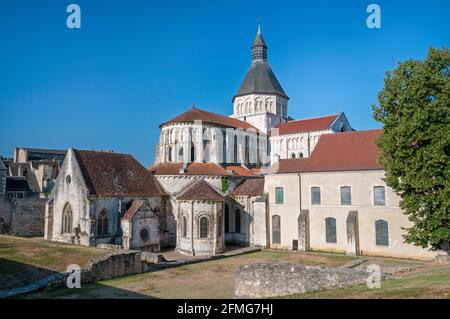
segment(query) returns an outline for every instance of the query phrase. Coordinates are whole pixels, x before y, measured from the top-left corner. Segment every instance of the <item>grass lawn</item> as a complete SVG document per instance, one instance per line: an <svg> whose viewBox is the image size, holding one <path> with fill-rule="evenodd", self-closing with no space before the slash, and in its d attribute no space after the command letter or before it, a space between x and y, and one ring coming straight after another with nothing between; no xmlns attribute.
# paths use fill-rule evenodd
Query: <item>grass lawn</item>
<svg viewBox="0 0 450 319"><path fill-rule="evenodd" d="M83 286L77 290L66 289L53 291L46 291L30 295L31 298L179 298L183 299L198 298L202 299L213 298L233 298L234 288L234 274L237 266L253 263L289 262L328 266L340 266L355 258L337 254L326 254L312 253L314 254L276 252L270 251L262 251L254 253L172 268L160 271L100 282Z"/></svg>
<svg viewBox="0 0 450 319"><path fill-rule="evenodd" d="M60 243L50 242L40 238L21 238L17 237L0 235L0 290L7 289L14 287L22 286L35 280L49 275L55 272L65 271L70 264L76 264L82 267L86 265L94 257L107 254L108 250L71 245Z"/></svg>
<svg viewBox="0 0 450 319"><path fill-rule="evenodd" d="M317 253L293 253L278 251L263 251L178 267L149 273L84 285L79 289L62 289L50 291L41 291L21 298L179 298L184 299L233 298L234 288L234 275L236 266L255 263L297 263L337 267L355 259L341 254ZM23 280L29 280L45 271L49 272L66 270L67 265L74 263L84 267L92 257L108 253L106 250L48 242L41 239L27 239L4 236L0 236L0 290L3 278L10 276ZM350 288L289 296L286 298L450 298L450 266L434 266L420 262L410 260L376 257L366 257L369 263L375 263L381 265L419 265L424 267L395 279L383 281L380 289L369 289L363 285Z"/></svg>

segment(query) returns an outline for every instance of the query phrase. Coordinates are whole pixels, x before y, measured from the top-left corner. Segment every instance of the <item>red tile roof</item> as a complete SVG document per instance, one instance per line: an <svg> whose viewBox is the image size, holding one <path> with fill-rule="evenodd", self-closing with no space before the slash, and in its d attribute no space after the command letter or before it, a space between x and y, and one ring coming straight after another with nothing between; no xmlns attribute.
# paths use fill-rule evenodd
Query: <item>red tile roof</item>
<svg viewBox="0 0 450 319"><path fill-rule="evenodd" d="M122 218L123 219L132 219L143 205L146 202L143 200L134 200L132 203L131 207L126 211Z"/></svg>
<svg viewBox="0 0 450 319"><path fill-rule="evenodd" d="M292 134L300 132L316 131L320 130L324 130L329 129L331 125L337 118L338 114L334 114L336 115L331 115L322 117L300 120L292 121L285 123L281 123L274 129L272 131L271 135L279 135Z"/></svg>
<svg viewBox="0 0 450 319"><path fill-rule="evenodd" d="M203 179L199 179L187 185L182 191L175 195L177 200L202 200L221 201L225 198L220 194L207 183Z"/></svg>
<svg viewBox="0 0 450 319"><path fill-rule="evenodd" d="M91 195L107 197L124 197L147 196L160 196L167 195L153 175L148 172L143 166L130 155L126 154L120 154L108 152L90 151L74 150L75 155L83 176Z"/></svg>
<svg viewBox="0 0 450 319"><path fill-rule="evenodd" d="M180 173L180 171L183 167L183 163L161 163L153 166L149 168L150 172L155 175L200 175L223 176L228 176L232 175L219 165L214 163L190 163L187 165L185 173Z"/></svg>
<svg viewBox="0 0 450 319"><path fill-rule="evenodd" d="M260 196L263 194L264 190L264 178L256 178L252 179L248 179L246 180L236 188L232 194L234 196Z"/></svg>
<svg viewBox="0 0 450 319"><path fill-rule="evenodd" d="M237 165L229 165L224 168L228 171L233 171L237 176L248 177L253 177L258 175L253 172L253 171L241 166Z"/></svg>
<svg viewBox="0 0 450 319"><path fill-rule="evenodd" d="M382 169L378 161L380 154L380 150L374 142L377 137L381 134L382 130L375 130L350 132L322 135L310 158L298 159L281 160L270 168L268 173L314 172L327 171L342 171L365 170L377 170Z"/></svg>
<svg viewBox="0 0 450 319"><path fill-rule="evenodd" d="M262 134L257 128L250 124L246 122L215 113L210 112L199 109L193 106L191 109L160 125L160 127L167 124L183 122L188 122L201 121L205 123L217 125L225 127L236 128L248 129L252 129Z"/></svg>

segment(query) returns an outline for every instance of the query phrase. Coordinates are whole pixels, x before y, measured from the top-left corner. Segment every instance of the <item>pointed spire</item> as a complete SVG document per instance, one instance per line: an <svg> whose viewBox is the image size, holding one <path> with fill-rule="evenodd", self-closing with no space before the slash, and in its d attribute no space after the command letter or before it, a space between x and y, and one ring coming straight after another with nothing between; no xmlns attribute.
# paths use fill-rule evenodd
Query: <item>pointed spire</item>
<svg viewBox="0 0 450 319"><path fill-rule="evenodd" d="M256 37L252 46L252 61L259 60L267 61L267 46L263 38L261 31L260 16L258 19L258 29Z"/></svg>

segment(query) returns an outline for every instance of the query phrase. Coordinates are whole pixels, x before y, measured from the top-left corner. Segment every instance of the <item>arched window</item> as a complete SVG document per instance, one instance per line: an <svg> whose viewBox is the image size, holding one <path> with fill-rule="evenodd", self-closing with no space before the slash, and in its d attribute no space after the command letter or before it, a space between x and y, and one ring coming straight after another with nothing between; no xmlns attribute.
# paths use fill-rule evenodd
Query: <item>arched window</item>
<svg viewBox="0 0 450 319"><path fill-rule="evenodd" d="M183 161L184 160L183 155L184 157L184 151L183 147L180 147L179 152L179 161Z"/></svg>
<svg viewBox="0 0 450 319"><path fill-rule="evenodd" d="M187 220L186 216L183 216L182 219L182 237L186 238L187 236Z"/></svg>
<svg viewBox="0 0 450 319"><path fill-rule="evenodd" d="M227 150L226 135L226 131L222 131L222 136L223 142L222 140L223 145L222 150L222 163L227 163Z"/></svg>
<svg viewBox="0 0 450 319"><path fill-rule="evenodd" d="M292 153L291 158L293 159L297 158L296 157L295 153Z"/></svg>
<svg viewBox="0 0 450 319"><path fill-rule="evenodd" d="M377 220L375 223L376 241L376 245L384 246L388 246L389 244L388 222L384 220Z"/></svg>
<svg viewBox="0 0 450 319"><path fill-rule="evenodd" d="M71 233L72 231L72 211L70 206L71 205L67 203L64 208L63 212L62 221L62 233Z"/></svg>
<svg viewBox="0 0 450 319"><path fill-rule="evenodd" d="M169 147L168 150L168 161L171 162L172 160L172 147Z"/></svg>
<svg viewBox="0 0 450 319"><path fill-rule="evenodd" d="M27 171L26 168L23 172L23 175L26 179L27 175Z"/></svg>
<svg viewBox="0 0 450 319"><path fill-rule="evenodd" d="M326 242L329 243L335 243L337 242L336 229L336 219L331 217L329 217L325 219L326 227Z"/></svg>
<svg viewBox="0 0 450 319"><path fill-rule="evenodd" d="M238 163L238 139L236 135L235 134L234 139L233 151L234 159L234 163Z"/></svg>
<svg viewBox="0 0 450 319"><path fill-rule="evenodd" d="M272 218L272 243L275 244L280 244L281 242L281 219L279 215L273 215Z"/></svg>
<svg viewBox="0 0 450 319"><path fill-rule="evenodd" d="M299 158L303 158L304 157L303 153L300 153L299 156Z"/></svg>
<svg viewBox="0 0 450 319"><path fill-rule="evenodd" d="M108 221L107 214L105 210L104 210L99 214L97 226L97 231L99 236L106 235L108 234Z"/></svg>
<svg viewBox="0 0 450 319"><path fill-rule="evenodd" d="M208 218L206 217L201 217L199 222L200 224L200 238L207 238L208 236Z"/></svg>
<svg viewBox="0 0 450 319"><path fill-rule="evenodd" d="M236 233L240 233L241 231L241 214L239 209L238 208L235 212L235 231Z"/></svg>
<svg viewBox="0 0 450 319"><path fill-rule="evenodd" d="M249 140L249 136L245 136L245 163L248 164L250 163L250 151Z"/></svg>
<svg viewBox="0 0 450 319"><path fill-rule="evenodd" d="M229 207L226 203L225 206L225 232L229 232Z"/></svg>
<svg viewBox="0 0 450 319"><path fill-rule="evenodd" d="M195 162L195 147L193 143L191 145L191 155L190 153L191 157L191 162Z"/></svg>

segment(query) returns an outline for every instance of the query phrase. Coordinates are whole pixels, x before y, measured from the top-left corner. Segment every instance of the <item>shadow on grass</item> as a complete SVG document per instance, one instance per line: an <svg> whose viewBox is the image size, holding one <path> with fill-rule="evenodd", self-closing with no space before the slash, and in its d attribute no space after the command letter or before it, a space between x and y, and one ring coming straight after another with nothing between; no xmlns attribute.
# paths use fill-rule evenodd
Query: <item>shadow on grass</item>
<svg viewBox="0 0 450 319"><path fill-rule="evenodd" d="M47 269L39 267L32 265L21 263L14 261L8 259L0 258L0 290L6 290L21 287L32 283L38 280L57 273L57 272Z"/></svg>

